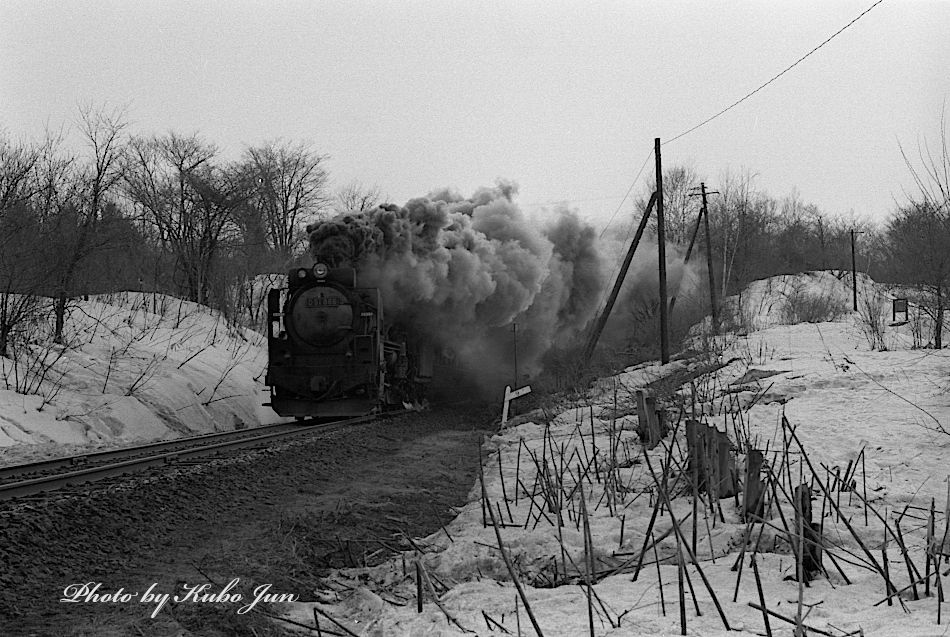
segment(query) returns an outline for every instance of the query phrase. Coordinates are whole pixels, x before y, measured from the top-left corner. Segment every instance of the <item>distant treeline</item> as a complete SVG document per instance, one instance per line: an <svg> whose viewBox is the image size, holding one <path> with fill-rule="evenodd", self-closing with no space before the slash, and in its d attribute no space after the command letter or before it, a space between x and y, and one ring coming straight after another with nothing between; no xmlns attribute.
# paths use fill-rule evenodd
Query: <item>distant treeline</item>
<svg viewBox="0 0 950 637"><path fill-rule="evenodd" d="M943 316L950 279L950 154L944 141L940 153L922 152L920 161L905 160L918 189L896 204L887 219L876 223L850 213L846 216L831 214L810 203L803 202L795 192L780 198L758 189L754 173L724 174L716 180L703 180L693 169L676 166L663 171L665 233L668 242L687 246L697 229L701 204L698 185L705 181L708 191L717 191L707 197L713 269L719 298L738 293L750 282L772 276L815 270L834 270L844 274L852 269L852 234L854 230L854 260L857 271L866 273L876 281L917 288L914 300L933 318ZM691 260L705 266L705 229L700 226ZM648 186L636 205L642 212L655 186L655 181ZM942 347L941 321L934 321L933 345Z"/></svg>
<svg viewBox="0 0 950 637"><path fill-rule="evenodd" d="M74 127L38 141L17 141L0 135L0 355L6 355L9 339L18 334L25 336L26 325L37 310L38 297L52 298L56 340L62 340L63 323L71 297L124 289L169 293L235 315L254 298L248 281L257 273L286 271L306 250L305 224L334 212L375 206L380 193L355 183L330 193L326 157L306 144L279 140L246 148L239 161L224 161L215 145L198 135L167 134L150 136L132 135L124 111L82 107Z"/></svg>
<svg viewBox="0 0 950 637"><path fill-rule="evenodd" d="M215 145L196 134L133 135L123 110L80 108L73 128L38 141L19 141L0 135L0 355L6 355L11 337L27 337L26 326L36 311L38 298L51 298L55 338L60 341L70 299L89 294L124 289L163 292L208 305L236 318L256 298L248 281L261 272L280 272L305 259L306 224L336 212L369 209L381 201L378 191L355 183L333 193L329 188L328 158L307 144L280 140L246 148L238 161L225 160ZM878 281L916 285L934 316L942 315L950 274L950 158L945 141L938 154L922 153L918 165L906 162L919 187L881 224L829 214L793 194L778 198L758 189L751 173L724 175L707 187L718 192L709 196L710 250L720 299L741 289L749 281L778 274L824 269L851 270L851 230L856 231L856 267ZM674 166L664 176L667 241L685 246L693 235L701 199L692 195L701 178L691 170ZM706 247L702 229L692 259L704 264Z"/></svg>

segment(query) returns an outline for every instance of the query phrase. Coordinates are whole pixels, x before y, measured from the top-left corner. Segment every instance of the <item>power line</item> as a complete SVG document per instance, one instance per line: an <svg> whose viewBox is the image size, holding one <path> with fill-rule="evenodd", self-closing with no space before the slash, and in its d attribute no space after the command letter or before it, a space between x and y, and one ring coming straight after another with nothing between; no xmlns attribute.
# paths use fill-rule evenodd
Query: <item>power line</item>
<svg viewBox="0 0 950 637"><path fill-rule="evenodd" d="M665 141L662 146L679 139L716 119L737 106L768 86L816 52L855 23L885 0L878 0L837 31L797 60L749 93L715 114L672 138ZM600 234L601 239L621 209L638 181L647 164L655 152L652 148L640 168L636 176L616 209ZM615 277L620 267L619 263L612 275ZM606 298L606 291L599 305L602 306Z"/></svg>
<svg viewBox="0 0 950 637"><path fill-rule="evenodd" d="M653 154L654 150L652 148L650 152L646 157L630 186L621 200L617 208L611 216L604 228L600 233L599 238L602 238L627 199L638 181L642 173Z"/></svg>
<svg viewBox="0 0 950 637"><path fill-rule="evenodd" d="M859 20L877 6L885 0L876 0L873 4L849 22L797 60L752 91L723 109L694 126L663 142L662 146L673 142L707 124L734 108L768 86L816 52ZM600 235L601 239L629 196L653 153L651 150L617 208L611 216Z"/></svg>
<svg viewBox="0 0 950 637"><path fill-rule="evenodd" d="M650 153L646 157L631 185L628 189L621 202L601 232L598 238L602 238L617 215L628 197L637 183L647 164L653 156L655 149L651 149ZM613 271L609 280L615 280L622 266L622 262L625 256L621 250L620 258ZM605 289L598 306L599 308L604 306L610 291ZM629 240L631 235L634 231L634 226L632 223L623 242L625 245Z"/></svg>
<svg viewBox="0 0 950 637"><path fill-rule="evenodd" d="M616 200L621 197L616 196L609 196L605 197L580 198L572 199L554 199L546 201L519 204L523 207L528 207L537 208L551 205L568 204L591 202Z"/></svg>
<svg viewBox="0 0 950 637"><path fill-rule="evenodd" d="M730 105L696 125L670 139L666 140L663 145L670 143L694 131L719 117L748 99L778 79L783 75L798 65L828 43L851 26L885 0L878 0L852 20L818 45L780 72L752 91Z"/></svg>

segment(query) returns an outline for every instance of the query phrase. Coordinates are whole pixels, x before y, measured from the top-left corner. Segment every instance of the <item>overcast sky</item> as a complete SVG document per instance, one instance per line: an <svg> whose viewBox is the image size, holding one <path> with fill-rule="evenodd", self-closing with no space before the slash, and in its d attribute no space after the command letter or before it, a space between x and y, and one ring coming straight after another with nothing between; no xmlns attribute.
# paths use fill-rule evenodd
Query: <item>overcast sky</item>
<svg viewBox="0 0 950 637"><path fill-rule="evenodd" d="M236 158L244 146L277 137L308 141L327 155L335 186L354 180L375 185L397 203L447 185L468 193L501 177L518 182L522 206L565 200L592 219L611 216L658 137L669 140L753 90L866 10L874 0L854 2L446 2L288 2L76 1L0 0L0 127L13 137L38 138L46 126L73 120L79 102L128 106L135 133L198 132ZM831 213L884 218L910 184L898 144L915 153L919 141L937 139L942 108L950 98L950 2L886 0L807 60L725 115L663 148L664 165L689 164L714 188L723 170L755 170L760 188L780 197L793 189ZM634 192L653 169L650 163Z"/></svg>

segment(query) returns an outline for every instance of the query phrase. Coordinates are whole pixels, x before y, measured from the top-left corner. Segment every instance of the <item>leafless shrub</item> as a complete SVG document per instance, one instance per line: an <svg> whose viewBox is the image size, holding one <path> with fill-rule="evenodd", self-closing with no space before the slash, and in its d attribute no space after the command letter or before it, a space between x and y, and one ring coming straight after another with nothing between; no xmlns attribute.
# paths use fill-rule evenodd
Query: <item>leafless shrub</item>
<svg viewBox="0 0 950 637"><path fill-rule="evenodd" d="M923 347L924 343L924 323L923 319L924 313L919 306L911 306L909 303L908 310L908 325L910 329L912 337L912 349L919 349Z"/></svg>
<svg viewBox="0 0 950 637"><path fill-rule="evenodd" d="M139 371L137 375L132 379L126 391L126 396L134 396L146 386L158 372L163 358L153 355Z"/></svg>
<svg viewBox="0 0 950 637"><path fill-rule="evenodd" d="M745 339L741 344L737 344L734 349L747 367L764 364L774 359L776 355L776 349L768 344L765 340L757 340L754 344L749 339Z"/></svg>
<svg viewBox="0 0 950 637"><path fill-rule="evenodd" d="M888 349L884 339L885 329L887 325L887 311L872 295L863 295L859 306L858 325L872 350L884 351Z"/></svg>
<svg viewBox="0 0 950 637"><path fill-rule="evenodd" d="M46 405L53 401L63 388L65 376L68 372L68 366L60 364L68 348L55 344L49 339L39 342L30 342L25 339L14 338L9 341L10 362L5 362L0 368L5 388L26 395L38 395L43 399L38 409L42 410Z"/></svg>
<svg viewBox="0 0 950 637"><path fill-rule="evenodd" d="M791 325L801 323L816 323L836 320L848 312L847 303L839 297L826 292L817 293L804 287L796 287L787 293L783 310L783 323Z"/></svg>

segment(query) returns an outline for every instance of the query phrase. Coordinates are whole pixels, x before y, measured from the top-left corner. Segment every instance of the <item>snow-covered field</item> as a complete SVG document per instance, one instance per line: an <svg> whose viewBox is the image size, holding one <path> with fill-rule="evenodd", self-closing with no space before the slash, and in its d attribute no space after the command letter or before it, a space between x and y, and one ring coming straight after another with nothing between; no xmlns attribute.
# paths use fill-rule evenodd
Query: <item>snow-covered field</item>
<svg viewBox="0 0 950 637"><path fill-rule="evenodd" d="M688 370L686 362L641 365L598 382L588 398L503 430L483 445L484 490L476 484L454 521L432 536L415 541L420 548L376 567L340 571L328 579L319 604L294 604L287 617L312 627L316 605L323 629L335 629L329 615L360 635L535 634L534 620L543 636L610 635L679 635L682 607L689 635L766 634L759 594L749 558L754 551L766 608L793 621L798 613L810 635L950 635L950 605L945 604L938 626L936 581L927 597L922 583L888 606L884 580L875 565L887 564L892 582L900 589L909 584L908 567L924 574L928 509L936 503L934 550L950 554L950 541L945 538L950 457L950 352L910 348L915 339L908 325L890 327L890 298L866 278L859 283L872 314L883 317L885 351L873 350L866 335L868 313L850 313L850 281L817 273L755 282L732 307L743 307L744 336L697 337L697 344L726 367L695 380L695 407L689 383L664 403L672 423L694 411L735 440L737 430L766 454L766 465L780 476L763 523L746 524L733 497L721 500L715 516L704 497L695 505L681 461L686 448L683 427L645 455L634 431L638 417L632 413L633 390L672 372ZM814 518L822 523L825 571L800 591L786 523L794 529L795 509L783 492L803 482L811 486ZM835 321L783 324L790 291L795 295L836 297L844 309ZM663 462L672 462L665 472L673 512L661 513L647 538ZM772 634L791 635L796 626L771 615ZM422 573L424 608L416 609L416 572ZM801 447L832 497L825 498L801 452ZM689 582L682 602L677 588L681 562ZM695 527L696 563L678 558L692 542ZM655 538L637 578L633 574L642 548ZM830 477L836 470L854 479L839 489ZM791 435L782 425L783 414L803 446L784 442ZM736 473L742 479L746 454L739 448ZM896 538L904 538L912 566L903 559ZM732 570L745 546L742 570ZM673 517L681 524L682 543L674 530ZM516 575L528 606L521 598L511 575ZM502 558L495 523L510 565ZM588 572L596 573L596 583L587 587Z"/></svg>
<svg viewBox="0 0 950 637"><path fill-rule="evenodd" d="M274 413L262 405L268 395L262 380L266 363L266 339L256 332L235 327L209 308L160 294L127 292L96 296L71 303L66 324L65 345L54 345L48 336L49 322L45 319L34 326L28 353L22 348L10 358L0 358L0 464L9 464L87 449L254 426L278 420Z"/></svg>

